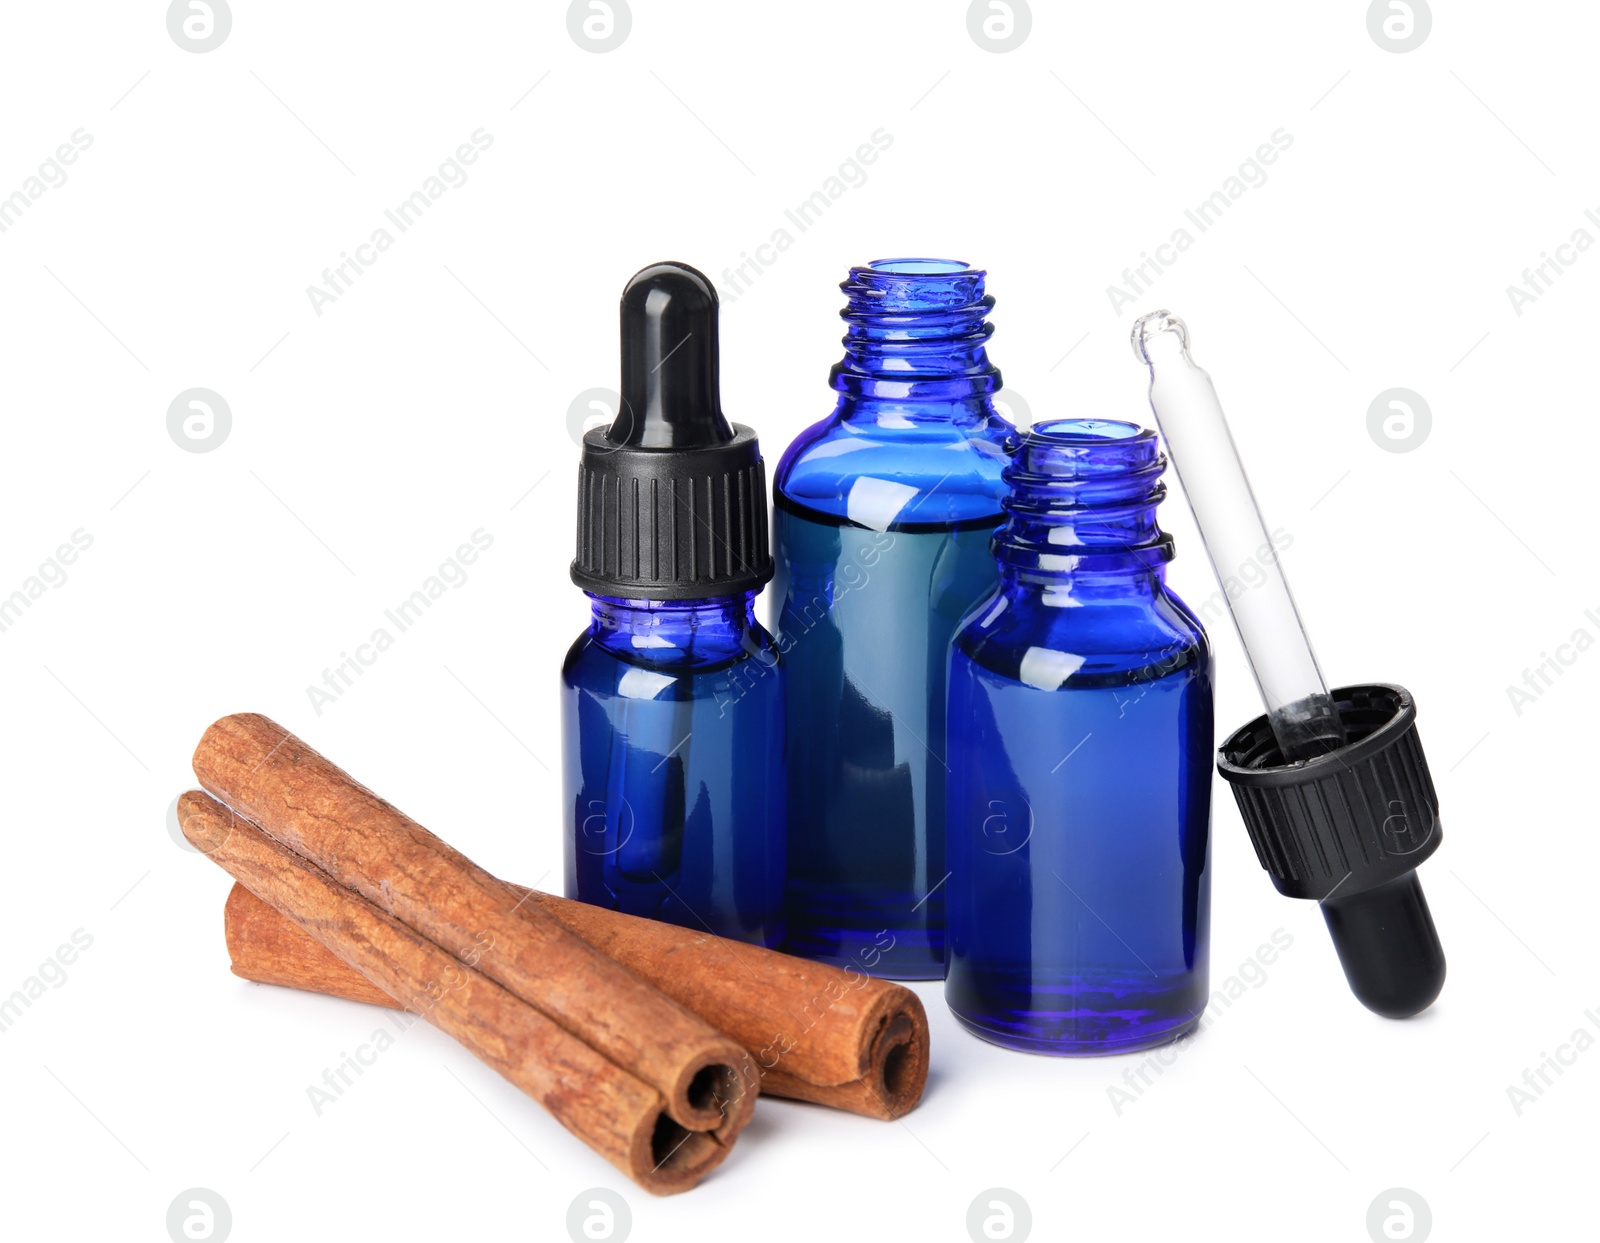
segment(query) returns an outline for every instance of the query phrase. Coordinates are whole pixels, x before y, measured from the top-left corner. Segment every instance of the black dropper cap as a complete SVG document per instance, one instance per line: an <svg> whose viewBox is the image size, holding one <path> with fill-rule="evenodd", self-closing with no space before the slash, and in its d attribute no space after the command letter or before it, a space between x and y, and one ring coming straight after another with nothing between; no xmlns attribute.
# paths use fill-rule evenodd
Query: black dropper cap
<svg viewBox="0 0 1600 1243"><path fill-rule="evenodd" d="M1387 683L1337 688L1330 693L1349 741L1328 753L1292 764L1285 762L1266 715L1257 718L1226 739L1219 750L1218 773L1229 782L1260 861L1284 896L1318 900L1352 993L1369 1009L1387 1018L1408 1018L1433 1004L1447 975L1444 953L1415 870L1442 841L1437 797L1417 730L1415 701L1405 688Z"/></svg>
<svg viewBox="0 0 1600 1243"><path fill-rule="evenodd" d="M718 298L705 275L682 263L662 262L642 269L625 285L620 306L622 377L619 410L610 426L585 433L580 470L577 553L570 572L574 583L593 594L651 600L700 599L758 589L772 577L764 464L754 430L724 418L719 397Z"/></svg>

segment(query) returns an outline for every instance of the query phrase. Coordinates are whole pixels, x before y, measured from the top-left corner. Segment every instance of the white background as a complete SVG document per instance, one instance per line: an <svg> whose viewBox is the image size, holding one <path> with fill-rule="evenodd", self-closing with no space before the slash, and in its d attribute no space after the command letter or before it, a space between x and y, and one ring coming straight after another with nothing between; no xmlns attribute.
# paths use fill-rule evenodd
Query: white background
<svg viewBox="0 0 1600 1243"><path fill-rule="evenodd" d="M1 596L19 588L80 527L93 543L0 637L7 817L0 996L20 986L79 928L94 942L0 1039L0 1211L8 1238L164 1239L167 1207L184 1188L210 1188L230 1204L235 1240L565 1238L567 1205L592 1186L622 1193L638 1239L965 1239L968 1204L994 1186L1025 1198L1036 1237L1366 1240L1368 1204L1394 1186L1426 1199L1439 1240L1578 1237L1589 1231L1600 1052L1586 1049L1518 1116L1506 1089L1600 1017L1594 950L1593 712L1600 653L1561 648L1573 663L1520 713L1506 690L1581 629L1600 639L1589 460L1597 447L1591 357L1600 255L1589 250L1519 315L1505 290L1581 227L1600 240L1592 65L1600 13L1592 4L1437 4L1429 37L1404 55L1377 46L1362 3L1035 4L1031 34L1007 54L978 46L958 1L673 4L634 0L629 38L604 55L577 46L560 3L436 5L235 0L231 34L203 55L176 46L159 2L7 6L0 41L0 196L18 189L80 127L93 144L0 235ZM1293 534L1285 565L1331 681L1400 680L1415 692L1448 832L1422 874L1451 964L1442 1000L1415 1022L1384 1022L1349 997L1315 906L1280 899L1255 860L1226 789L1215 791L1213 981L1223 981L1280 927L1294 946L1120 1116L1107 1092L1138 1059L1059 1061L990 1049L958 1031L930 984L934 1067L924 1104L899 1124L766 1100L727 1163L695 1192L663 1202L638 1190L451 1041L419 1025L319 1117L305 1090L374 1031L376 1012L231 978L220 933L225 876L169 838L164 818L205 724L230 711L265 711L500 875L559 884L556 673L587 609L568 579L576 454L566 410L580 391L616 385L616 296L634 269L670 257L721 274L786 225L794 242L724 311L723 394L729 416L759 428L768 460L828 409L847 266L902 253L960 257L991 272L995 361L1034 414L1149 418L1126 332L1136 313L1166 304L1189 320L1196 359L1215 376L1269 523ZM469 575L320 715L306 693L479 527L494 538ZM319 316L305 292L480 128L493 138L468 174ZM1293 139L1267 174L1120 315L1106 292L1280 128ZM233 430L212 452L184 452L167 434L168 403L195 385L226 398ZM1426 398L1432 431L1412 452L1389 452L1368 434L1368 404L1396 385ZM802 235L784 219L881 127L892 146ZM1232 629L1217 624L1220 733L1259 711ZM1173 586L1195 603L1216 589L1177 491L1162 513L1179 543Z"/></svg>

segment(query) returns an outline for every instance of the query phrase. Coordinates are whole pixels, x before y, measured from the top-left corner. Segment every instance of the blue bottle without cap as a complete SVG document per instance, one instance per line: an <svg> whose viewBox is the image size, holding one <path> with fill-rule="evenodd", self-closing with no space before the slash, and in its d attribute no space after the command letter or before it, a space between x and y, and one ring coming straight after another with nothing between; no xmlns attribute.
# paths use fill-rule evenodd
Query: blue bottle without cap
<svg viewBox="0 0 1600 1243"><path fill-rule="evenodd" d="M796 953L894 978L939 978L943 973L944 686L948 641L967 609L990 590L996 573L988 542L1001 517L1005 439L1013 430L992 405L1002 377L986 356L992 298L984 293L985 273L956 260L880 260L852 270L844 284L845 356L831 371L831 386L839 395L833 415L802 433L783 456L775 481L777 562L772 617L789 673L790 821L787 948Z"/></svg>
<svg viewBox="0 0 1600 1243"><path fill-rule="evenodd" d="M584 435L574 580L591 598L591 624L570 649L562 670L563 771L567 818L565 891L584 902L768 946L781 941L785 824L784 673L775 642L754 618L755 593L771 576L764 466L754 431L725 419L719 404L717 297L708 279L690 266L663 262L632 277L621 300L623 390L615 420Z"/></svg>
<svg viewBox="0 0 1600 1243"><path fill-rule="evenodd" d="M1013 440L1005 521L993 540L1000 582L955 635L950 654L947 763L948 1004L964 1026L985 1039L1014 1049L1061 1054L1122 1053L1175 1039L1196 1027L1207 1000L1209 925L1209 802L1213 731L1211 656L1201 623L1164 583L1173 541L1156 525L1165 463L1155 433L1121 421L1059 420L1036 426Z"/></svg>

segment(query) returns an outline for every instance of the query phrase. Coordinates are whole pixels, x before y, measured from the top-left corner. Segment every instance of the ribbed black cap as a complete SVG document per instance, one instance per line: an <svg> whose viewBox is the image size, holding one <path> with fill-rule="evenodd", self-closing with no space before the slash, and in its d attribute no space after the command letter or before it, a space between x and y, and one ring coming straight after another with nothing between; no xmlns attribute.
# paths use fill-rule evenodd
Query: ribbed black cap
<svg viewBox="0 0 1600 1243"><path fill-rule="evenodd" d="M625 286L620 307L622 371L621 402L612 425L585 434L580 468L576 557L571 567L572 580L586 591L607 596L659 600L704 598L758 589L772 577L765 471L755 431L724 418L719 397L718 299L710 281L696 269L679 263L657 263L638 272Z"/></svg>

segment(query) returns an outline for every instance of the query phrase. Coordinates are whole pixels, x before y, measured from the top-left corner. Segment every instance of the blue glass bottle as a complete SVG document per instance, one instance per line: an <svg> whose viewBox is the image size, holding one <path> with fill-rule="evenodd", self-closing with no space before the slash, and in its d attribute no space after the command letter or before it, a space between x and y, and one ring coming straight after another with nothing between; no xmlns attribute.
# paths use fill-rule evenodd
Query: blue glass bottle
<svg viewBox="0 0 1600 1243"><path fill-rule="evenodd" d="M1122 1053L1175 1039L1196 1026L1208 996L1209 815L1213 722L1209 645L1198 619L1164 584L1173 543L1156 525L1165 463L1155 434L1129 423L1065 419L1039 425L1014 440L1006 523L993 540L1001 581L956 634L950 654L948 729L948 1004L964 1026L985 1039L1016 1049L1059 1054Z"/></svg>
<svg viewBox="0 0 1600 1243"><path fill-rule="evenodd" d="M591 595L592 624L571 648L562 671L565 751L573 830L568 839L566 893L585 902L772 947L782 938L784 738L782 675L775 642L754 618L754 591L700 601L630 600Z"/></svg>
<svg viewBox="0 0 1600 1243"><path fill-rule="evenodd" d="M562 670L563 775L568 821L565 888L569 898L768 946L781 941L786 836L784 674L775 640L754 618L755 593L771 576L764 466L754 431L724 418L718 396L717 298L705 276L681 264L656 264L633 276L622 295L622 398L613 424L585 434L579 491L578 552L571 575L591 600L591 624L570 650Z"/></svg>
<svg viewBox="0 0 1600 1243"><path fill-rule="evenodd" d="M966 611L992 587L995 573L988 542L1002 515L1004 444L1012 429L991 404L1003 381L986 354L992 298L984 292L985 273L958 261L882 260L853 269L845 283L845 358L832 369L831 386L840 394L832 416L801 434L783 456L775 482L777 569L774 584L774 625L789 673L790 803L788 949L799 954L896 978L939 978L943 973L944 686L948 641Z"/></svg>

